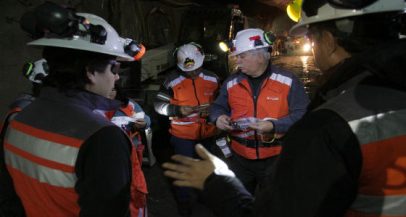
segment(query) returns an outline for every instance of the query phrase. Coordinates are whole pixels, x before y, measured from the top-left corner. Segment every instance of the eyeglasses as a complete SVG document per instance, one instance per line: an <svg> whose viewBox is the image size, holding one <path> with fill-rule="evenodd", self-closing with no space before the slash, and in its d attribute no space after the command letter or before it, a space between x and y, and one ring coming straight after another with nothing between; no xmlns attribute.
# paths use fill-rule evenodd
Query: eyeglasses
<svg viewBox="0 0 406 217"><path fill-rule="evenodd" d="M119 73L121 65L121 63L115 60L110 60L108 64L111 65L111 72L115 75L117 75Z"/></svg>

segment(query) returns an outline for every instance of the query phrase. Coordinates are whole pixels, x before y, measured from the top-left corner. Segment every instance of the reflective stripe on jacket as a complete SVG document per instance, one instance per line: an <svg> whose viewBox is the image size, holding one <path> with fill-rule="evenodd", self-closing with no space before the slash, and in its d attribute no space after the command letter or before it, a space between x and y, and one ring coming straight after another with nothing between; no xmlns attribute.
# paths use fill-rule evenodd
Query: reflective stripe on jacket
<svg viewBox="0 0 406 217"><path fill-rule="evenodd" d="M245 76L237 76L233 79L227 82L228 103L232 111L231 116L231 120L237 120L241 118L254 117L264 120L276 120L286 116L289 114L289 108L288 97L292 83L292 75L282 71L273 73L265 72L271 74L263 82L257 99L254 98L249 82ZM249 147L234 140L232 140L231 146L234 151L240 155L248 159L262 159L277 155L281 152L281 145L266 147L261 145L257 145L257 148ZM233 131L231 135L242 139L255 140L256 131L250 130L244 131ZM257 140L259 140L259 136L257 134Z"/></svg>
<svg viewBox="0 0 406 217"><path fill-rule="evenodd" d="M354 88L348 90L329 101L319 108L333 110L346 120L348 124L358 139L361 146L363 161L362 169L359 179L359 185L357 197L345 217L406 217L406 119L406 93L392 89L382 87L359 85Z"/></svg>
<svg viewBox="0 0 406 217"><path fill-rule="evenodd" d="M188 78L180 74L168 82L168 88L173 89L173 96L170 100L170 103L179 106L196 106L210 104L214 99L216 92L219 88L218 79L215 75L206 71L202 71L195 79ZM170 133L175 136L181 138L194 140L207 138L215 135L216 130L215 126L206 122L206 117L202 117L199 113L194 113L184 118L172 117L171 124Z"/></svg>
<svg viewBox="0 0 406 217"><path fill-rule="evenodd" d="M23 204L26 214L31 217L56 216L79 216L80 208L78 204L78 195L74 188L77 181L75 170L76 161L82 144L95 133L102 128L113 124L94 110L82 104L77 104L81 99L72 97L69 102L60 103L39 98L15 117L11 122L7 130L4 144L6 165L14 183L15 189ZM144 178L137 159L132 165L131 201L129 207L132 217L138 216L138 208L140 204L137 191L146 192L146 186L140 186L136 182L141 183ZM64 96L51 91L52 98ZM83 94L85 98L92 98L91 94ZM136 155L132 154L133 162Z"/></svg>
<svg viewBox="0 0 406 217"><path fill-rule="evenodd" d="M57 216L79 216L79 207L77 204L78 197L74 189L77 178L74 172L75 161L83 140L64 136L34 128L24 123L16 121L11 121L6 136L4 145L7 168L14 181L16 191L23 203L27 216L48 216L44 213L53 213Z"/></svg>

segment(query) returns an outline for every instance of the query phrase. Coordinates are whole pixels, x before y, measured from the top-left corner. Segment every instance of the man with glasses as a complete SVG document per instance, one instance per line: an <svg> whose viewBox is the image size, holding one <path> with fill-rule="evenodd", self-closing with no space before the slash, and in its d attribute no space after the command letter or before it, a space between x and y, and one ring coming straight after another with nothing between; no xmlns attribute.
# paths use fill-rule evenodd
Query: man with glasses
<svg viewBox="0 0 406 217"><path fill-rule="evenodd" d="M266 34L260 29L246 29L237 33L231 55L235 56L239 71L228 78L220 90L220 93L210 110L210 117L219 129L228 131L231 142L231 149L234 155L230 160L232 169L250 193L254 194L257 187L261 187L264 182L264 178L270 175L273 163L281 151L281 138L288 130L293 123L301 118L305 112L309 100L305 92L303 85L297 77L291 72L284 70L272 65L270 61L270 43Z"/></svg>
<svg viewBox="0 0 406 217"><path fill-rule="evenodd" d="M145 207L145 180L137 159L137 155L124 131L105 118L105 112L118 109L121 103L107 98L119 77L117 73L119 65L116 60L133 61L142 46L129 39L121 38L114 29L103 19L95 15L75 12L50 2L45 2L21 18L21 26L36 39L28 44L43 47L43 57L48 61L49 73L43 81L40 95L30 104L10 120L4 135L4 142L1 146L2 159L0 177L0 216L28 216L32 217L53 216L108 216L137 217L146 215L139 208Z"/></svg>
<svg viewBox="0 0 406 217"><path fill-rule="evenodd" d="M289 216L312 217L361 217L406 216L406 145L406 75L404 71L406 67L406 42L404 38L406 31L405 0L372 0L368 1L340 0L304 0L302 7L302 18L291 30L292 35L307 34L313 42L313 54L317 65L323 72L322 86L309 106L309 112L293 126L286 136L283 149L267 188L254 200L228 171L228 176L215 175L221 173L221 169L214 162L219 162L199 146L197 150L203 160L195 161L177 156L173 158L182 164L166 164L167 175L179 179L175 184L200 188L209 200L208 204L220 216L262 216L281 217ZM208 168L194 172L196 166ZM217 205L221 200L222 208Z"/></svg>

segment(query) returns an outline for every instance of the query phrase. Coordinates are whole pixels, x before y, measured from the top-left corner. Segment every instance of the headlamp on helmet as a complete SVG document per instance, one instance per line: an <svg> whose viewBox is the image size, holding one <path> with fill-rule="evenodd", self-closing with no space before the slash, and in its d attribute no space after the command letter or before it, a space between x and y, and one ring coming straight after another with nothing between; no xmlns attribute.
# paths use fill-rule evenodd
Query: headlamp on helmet
<svg viewBox="0 0 406 217"><path fill-rule="evenodd" d="M133 56L134 60L139 60L142 58L146 51L145 47L142 44L135 41L131 39L126 39L126 46L125 44L124 50L129 56Z"/></svg>
<svg viewBox="0 0 406 217"><path fill-rule="evenodd" d="M40 59L40 60L33 62L28 62L24 64L23 69L23 76L30 80L32 82L40 84L44 78L48 75L49 71L48 65L46 60L44 59Z"/></svg>
<svg viewBox="0 0 406 217"><path fill-rule="evenodd" d="M33 10L23 15L20 22L22 29L31 34L36 40L29 43L29 45L59 47L73 49L82 50L116 56L121 60L128 61L139 60L145 52L145 47L141 44L130 39L121 38L113 27L100 17L91 14L81 13L77 13L72 9L62 7L54 3L46 2Z"/></svg>

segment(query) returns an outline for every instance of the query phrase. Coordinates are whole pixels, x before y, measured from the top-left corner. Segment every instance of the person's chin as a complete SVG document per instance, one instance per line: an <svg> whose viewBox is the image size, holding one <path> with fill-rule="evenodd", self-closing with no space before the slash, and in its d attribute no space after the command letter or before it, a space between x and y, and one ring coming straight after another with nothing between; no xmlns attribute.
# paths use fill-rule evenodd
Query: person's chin
<svg viewBox="0 0 406 217"><path fill-rule="evenodd" d="M251 73L249 71L245 70L241 70L241 72L247 75L250 75L251 77Z"/></svg>

